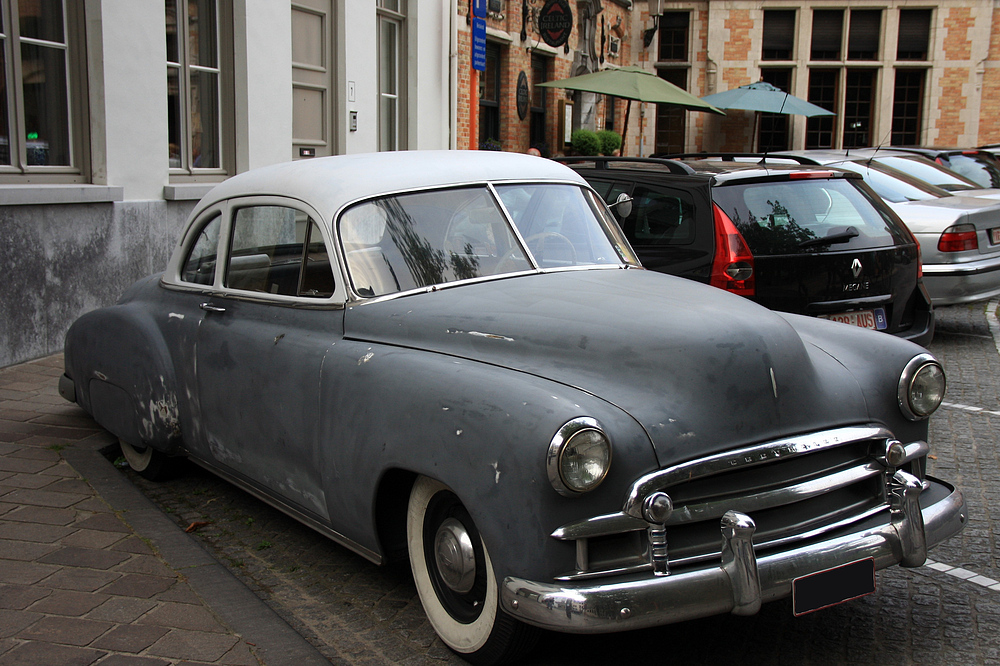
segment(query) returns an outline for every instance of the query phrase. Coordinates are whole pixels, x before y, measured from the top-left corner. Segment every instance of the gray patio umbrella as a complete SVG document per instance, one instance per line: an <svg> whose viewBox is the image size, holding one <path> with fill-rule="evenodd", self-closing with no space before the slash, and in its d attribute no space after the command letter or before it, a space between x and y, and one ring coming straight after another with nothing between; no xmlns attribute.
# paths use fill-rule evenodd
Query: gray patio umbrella
<svg viewBox="0 0 1000 666"><path fill-rule="evenodd" d="M700 98L718 108L755 111L754 143L758 140L757 128L760 122L760 113L775 113L789 115L802 115L807 117L836 115L835 113L790 94L766 82L761 81Z"/></svg>
<svg viewBox="0 0 1000 666"><path fill-rule="evenodd" d="M705 102L722 109L732 109L792 115L802 115L807 117L831 115L836 114L821 107L791 95L768 83L761 81L700 98Z"/></svg>
<svg viewBox="0 0 1000 666"><path fill-rule="evenodd" d="M570 78L536 84L541 87L550 87L609 95L628 100L622 136L623 153L627 133L629 113L632 100L643 102L673 105L691 110L715 113L721 115L726 115L713 105L687 92L653 73L637 67L627 67L607 69Z"/></svg>

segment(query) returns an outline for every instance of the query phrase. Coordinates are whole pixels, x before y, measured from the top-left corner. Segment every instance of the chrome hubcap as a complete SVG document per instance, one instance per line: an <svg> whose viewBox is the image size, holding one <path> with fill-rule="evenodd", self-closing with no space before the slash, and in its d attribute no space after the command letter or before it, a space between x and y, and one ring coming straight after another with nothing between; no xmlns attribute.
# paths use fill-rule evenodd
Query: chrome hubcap
<svg viewBox="0 0 1000 666"><path fill-rule="evenodd" d="M453 518L448 518L439 526L435 539L434 551L436 566L442 580L448 588L457 593L464 594L472 590L475 581L476 565L474 549L468 532L461 522Z"/></svg>

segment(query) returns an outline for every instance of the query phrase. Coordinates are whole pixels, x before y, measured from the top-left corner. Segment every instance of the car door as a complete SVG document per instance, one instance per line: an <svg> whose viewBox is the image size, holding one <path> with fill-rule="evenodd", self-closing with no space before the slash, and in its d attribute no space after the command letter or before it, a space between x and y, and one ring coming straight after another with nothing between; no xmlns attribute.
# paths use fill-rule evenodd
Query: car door
<svg viewBox="0 0 1000 666"><path fill-rule="evenodd" d="M226 268L217 283L221 288L199 306L204 311L197 333L195 366L203 457L317 518L329 519L323 484L325 442L319 441L321 419L328 417L320 400L324 358L343 335L343 308L336 304L344 288L335 281L335 257L313 211L299 203L271 197L231 201L221 254Z"/></svg>
<svg viewBox="0 0 1000 666"><path fill-rule="evenodd" d="M645 268L708 283L715 249L711 197L707 183L690 179L684 183L668 176L658 176L656 182L620 180L608 180L584 174L595 189L610 206L622 192L633 198L631 209L627 216L615 215L623 231Z"/></svg>

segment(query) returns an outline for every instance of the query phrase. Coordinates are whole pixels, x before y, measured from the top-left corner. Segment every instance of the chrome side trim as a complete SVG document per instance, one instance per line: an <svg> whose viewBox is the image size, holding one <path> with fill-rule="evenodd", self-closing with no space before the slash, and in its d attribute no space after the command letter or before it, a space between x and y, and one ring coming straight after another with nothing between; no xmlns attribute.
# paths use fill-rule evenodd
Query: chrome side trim
<svg viewBox="0 0 1000 666"><path fill-rule="evenodd" d="M642 502L650 493L690 479L707 476L741 467L748 467L772 462L780 458L788 458L861 440L887 438L892 436L888 429L875 425L845 427L822 432L797 436L721 453L656 471L640 478L633 484L623 506L622 513L642 519Z"/></svg>
<svg viewBox="0 0 1000 666"><path fill-rule="evenodd" d="M753 612L758 600L762 603L789 596L793 580L797 577L870 557L878 570L903 562L907 551L896 524L888 524L756 558L746 546L749 541L744 530L749 527L738 514L722 528L734 530L727 546L732 556L720 559L718 565L668 576L634 575L595 585L574 585L536 582L509 576L504 579L501 590L501 604L507 613L529 624L570 633L603 633L644 628L731 612ZM914 513L914 502L904 502L900 509L912 525L917 520L923 522L927 548L961 531L967 515L964 497L959 490L935 480L951 492L940 501ZM752 582L751 561L755 563L757 587Z"/></svg>
<svg viewBox="0 0 1000 666"><path fill-rule="evenodd" d="M376 564L384 564L385 560L382 555L357 543L334 530L318 518L297 509L290 504L260 489L253 484L230 472L224 468L213 465L197 457L189 456L189 460L197 464L292 518L315 530L338 544L352 551Z"/></svg>

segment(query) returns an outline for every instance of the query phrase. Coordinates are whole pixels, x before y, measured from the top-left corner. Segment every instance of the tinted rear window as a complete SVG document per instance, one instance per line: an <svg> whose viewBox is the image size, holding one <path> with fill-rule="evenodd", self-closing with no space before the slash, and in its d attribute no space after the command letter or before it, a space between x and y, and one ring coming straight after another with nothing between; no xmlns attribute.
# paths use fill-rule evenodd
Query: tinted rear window
<svg viewBox="0 0 1000 666"><path fill-rule="evenodd" d="M734 222L755 255L777 255L880 248L908 242L908 238L888 213L876 208L871 199L846 179L809 179L778 182L765 182L715 187L713 196L716 202Z"/></svg>

